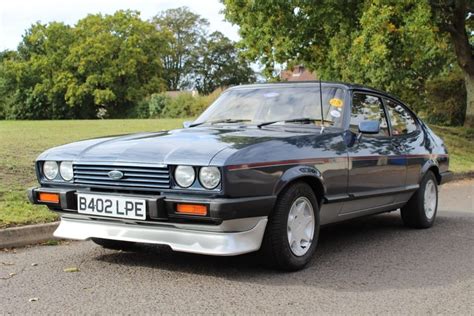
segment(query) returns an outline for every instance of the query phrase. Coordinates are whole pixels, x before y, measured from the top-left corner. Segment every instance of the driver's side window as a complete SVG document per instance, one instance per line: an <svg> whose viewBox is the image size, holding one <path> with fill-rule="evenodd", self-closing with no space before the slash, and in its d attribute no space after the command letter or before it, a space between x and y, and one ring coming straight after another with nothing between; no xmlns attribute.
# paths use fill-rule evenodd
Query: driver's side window
<svg viewBox="0 0 474 316"><path fill-rule="evenodd" d="M382 101L379 97L362 93L354 93L352 103L350 124L350 128L354 133L358 133L358 127L360 122L364 121L375 120L380 122L380 132L375 136L389 136L388 125L383 106Z"/></svg>

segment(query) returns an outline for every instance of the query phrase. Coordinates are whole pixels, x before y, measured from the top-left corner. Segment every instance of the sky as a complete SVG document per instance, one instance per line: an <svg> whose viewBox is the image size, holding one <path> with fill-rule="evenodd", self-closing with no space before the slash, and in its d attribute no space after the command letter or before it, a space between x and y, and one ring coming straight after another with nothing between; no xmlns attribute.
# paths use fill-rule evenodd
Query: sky
<svg viewBox="0 0 474 316"><path fill-rule="evenodd" d="M74 25L78 20L84 17L88 14L100 13L105 14L111 14L120 9L128 9L140 11L142 19L148 19L155 15L159 12L166 9L187 6L192 11L207 19L210 23L210 31L218 30L231 39L235 41L239 39L238 31L238 27L224 21L224 16L219 12L223 9L223 5L217 0L105 0L0 0L0 50L11 49L15 49L20 41L26 29L34 23L38 21L45 23L53 21L63 22L70 25Z"/></svg>

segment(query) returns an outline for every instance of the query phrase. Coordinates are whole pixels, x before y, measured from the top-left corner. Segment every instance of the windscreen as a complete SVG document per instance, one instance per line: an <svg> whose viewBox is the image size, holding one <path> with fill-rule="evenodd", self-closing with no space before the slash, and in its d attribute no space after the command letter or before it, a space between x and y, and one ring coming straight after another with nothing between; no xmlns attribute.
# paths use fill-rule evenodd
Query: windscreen
<svg viewBox="0 0 474 316"><path fill-rule="evenodd" d="M223 93L195 122L196 123L230 120L241 120L245 123L256 124L273 121L281 121L304 118L314 119L321 123L320 90L318 86L302 87L279 87L276 85L272 87L263 87L235 89ZM326 125L340 126L342 119L342 111L344 104L344 98L345 90L337 87L323 87L322 93L323 105L323 114Z"/></svg>

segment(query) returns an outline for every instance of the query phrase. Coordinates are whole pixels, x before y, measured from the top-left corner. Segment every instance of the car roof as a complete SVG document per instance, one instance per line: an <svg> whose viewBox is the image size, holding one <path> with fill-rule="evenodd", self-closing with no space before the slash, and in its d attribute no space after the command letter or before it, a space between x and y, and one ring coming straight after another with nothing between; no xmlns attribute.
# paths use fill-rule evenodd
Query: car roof
<svg viewBox="0 0 474 316"><path fill-rule="evenodd" d="M301 81L283 82L265 83L249 84L234 86L228 89L230 90L234 90L254 88L266 88L278 86L281 87L287 87L310 86L319 85L320 82L312 80L313 81ZM351 90L356 90L371 93L369 92L380 94L386 96L395 100L401 103L403 103L399 98L384 91L358 84L342 82L320 81L322 86L326 86L337 87L343 88Z"/></svg>

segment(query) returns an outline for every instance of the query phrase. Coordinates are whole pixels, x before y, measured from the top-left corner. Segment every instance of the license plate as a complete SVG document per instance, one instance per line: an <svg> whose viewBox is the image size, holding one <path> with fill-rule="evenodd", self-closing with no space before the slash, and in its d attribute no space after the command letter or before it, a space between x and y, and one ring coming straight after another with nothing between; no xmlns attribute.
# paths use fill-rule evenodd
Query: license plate
<svg viewBox="0 0 474 316"><path fill-rule="evenodd" d="M115 196L111 196L87 194L77 194L78 213L82 214L102 216L123 218L145 220L146 218L146 200L142 199Z"/></svg>

